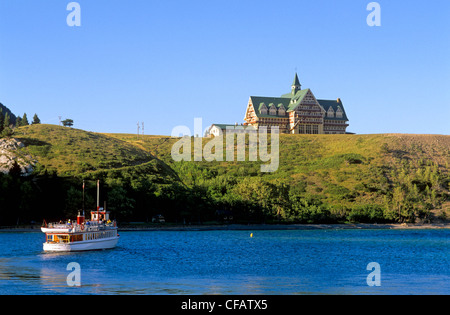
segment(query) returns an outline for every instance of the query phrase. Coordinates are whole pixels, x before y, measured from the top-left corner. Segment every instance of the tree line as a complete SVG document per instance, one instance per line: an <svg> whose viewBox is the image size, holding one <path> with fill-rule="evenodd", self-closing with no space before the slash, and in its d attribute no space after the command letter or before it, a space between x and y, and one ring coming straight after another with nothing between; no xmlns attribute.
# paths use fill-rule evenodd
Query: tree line
<svg viewBox="0 0 450 315"><path fill-rule="evenodd" d="M24 113L22 117L20 116L15 117L15 123L12 122L12 118L8 111L3 112L3 108L0 107L0 138L3 137L9 137L13 135L14 133L14 129L17 127L30 125L28 118L26 113ZM40 124L41 122L37 114L34 114L31 124Z"/></svg>
<svg viewBox="0 0 450 315"><path fill-rule="evenodd" d="M126 168L119 170L107 170L78 176L62 177L53 172L45 172L27 177L20 176L20 170L12 170L8 175L0 174L0 225L11 225L62 219L75 217L83 205L82 181L86 180L85 202L87 214L96 207L96 180L101 179L101 206L106 200L106 207L119 222L151 222L152 217L160 214L164 216L167 222L182 224L204 224L209 222L258 223L299 223L303 224L326 223L379 223L428 222L431 217L431 211L450 199L445 186L449 189L450 177L444 174L432 163L425 164L417 168L404 167L390 171L388 188L383 186L387 183L365 183L355 187L355 191L330 190L333 203L322 194L311 194L307 189L308 183L288 184L282 179L270 179L259 176L251 176L245 177L234 174L220 174L192 163L184 162L173 166L179 179L166 180L157 174L146 169ZM368 191L375 191L381 202L368 201L364 203L356 203L352 201L357 194L363 194Z"/></svg>

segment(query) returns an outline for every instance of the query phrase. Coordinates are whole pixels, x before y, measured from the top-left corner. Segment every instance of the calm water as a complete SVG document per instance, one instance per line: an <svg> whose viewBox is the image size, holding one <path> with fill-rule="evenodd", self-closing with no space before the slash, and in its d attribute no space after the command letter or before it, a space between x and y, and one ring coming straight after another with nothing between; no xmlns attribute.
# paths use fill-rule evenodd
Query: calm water
<svg viewBox="0 0 450 315"><path fill-rule="evenodd" d="M118 247L112 250L76 253L50 254L42 252L43 233L0 233L0 294L322 294L450 294L450 230L297 230L293 231L187 231L122 232ZM370 262L378 262L381 267L381 287L368 287L366 280L370 272L365 269ZM65 269L70 262L77 262L81 267L81 287L68 287L66 280L70 272Z"/></svg>

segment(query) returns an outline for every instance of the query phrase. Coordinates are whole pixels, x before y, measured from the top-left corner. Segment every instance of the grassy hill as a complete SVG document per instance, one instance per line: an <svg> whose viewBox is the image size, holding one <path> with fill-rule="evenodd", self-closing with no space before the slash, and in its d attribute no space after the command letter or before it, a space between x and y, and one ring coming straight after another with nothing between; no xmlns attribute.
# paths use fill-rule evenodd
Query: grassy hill
<svg viewBox="0 0 450 315"><path fill-rule="evenodd" d="M179 140L161 136L143 136L110 134L110 136L126 141L146 150L164 161L174 169L183 182L190 187L203 187L209 194L217 185L220 192L212 192L220 201L232 190L239 191L241 197L249 202L259 200L261 206L270 200L284 198L292 206L292 199L300 197L306 200L306 205L327 205L331 211L327 215L348 218L348 213L354 211L354 220L377 220L382 216L373 212L383 212L386 219L405 221L419 219L426 220L438 217L445 219L450 213L450 206L448 202L450 177L450 136L438 135L385 134L373 135L280 135L280 163L278 171L271 173L260 173L261 162L187 162L175 163L170 156L172 145ZM284 219L303 220L280 209L290 207L283 204L277 206L278 210L271 212ZM287 185L288 196L279 196L279 186ZM231 182L235 186L231 189L226 184ZM307 216L306 221L315 221ZM204 145L211 139L204 139ZM248 156L248 145L246 151Z"/></svg>
<svg viewBox="0 0 450 315"><path fill-rule="evenodd" d="M415 222L439 218L444 219L449 215L450 151L450 136L389 134L377 135L280 135L280 163L278 171L271 173L260 173L261 162L173 162L170 148L179 140L165 136L141 136L122 134L101 134L51 125L33 125L17 128L15 137L25 144L22 154L30 155L37 160L36 177L51 172L58 176L75 180L100 178L107 184L108 198L125 220L147 220L154 214L162 213L170 220L188 219L196 222L217 219L217 209L233 211L235 221L274 221L303 223L324 222ZM66 195L62 202L67 203L71 197ZM73 213L74 209L66 207L66 212ZM204 145L211 139L203 139Z"/></svg>
<svg viewBox="0 0 450 315"><path fill-rule="evenodd" d="M72 176L85 175L90 173L94 174L103 171L150 165L159 165L166 173L172 171L147 151L131 143L101 134L70 128L53 125L44 125L39 124L20 127L16 131L15 137L26 145L22 152L33 157L38 161L36 172L39 174L45 170L48 172L55 172L60 176Z"/></svg>

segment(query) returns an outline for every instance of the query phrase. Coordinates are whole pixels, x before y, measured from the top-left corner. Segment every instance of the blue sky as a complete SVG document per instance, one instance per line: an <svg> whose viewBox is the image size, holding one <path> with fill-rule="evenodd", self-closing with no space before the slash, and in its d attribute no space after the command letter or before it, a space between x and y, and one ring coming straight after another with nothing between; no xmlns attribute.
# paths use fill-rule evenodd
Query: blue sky
<svg viewBox="0 0 450 315"><path fill-rule="evenodd" d="M304 88L310 88L318 99L342 99L350 120L349 130L360 134L395 133L450 134L450 0L416 1L385 0L377 2L381 5L381 27L369 27L366 22L368 0L267 1L263 0L166 0L162 1L140 0L79 0L81 11L81 27L69 27L66 22L68 0L0 0L0 101L18 115L38 113L43 123L58 124L58 116L74 119L76 128L99 132L135 133L137 121L145 122L145 134L169 135L174 127L184 124L193 130L194 117L202 117L204 129L212 123L242 123L249 96L279 96L289 91L296 69Z"/></svg>

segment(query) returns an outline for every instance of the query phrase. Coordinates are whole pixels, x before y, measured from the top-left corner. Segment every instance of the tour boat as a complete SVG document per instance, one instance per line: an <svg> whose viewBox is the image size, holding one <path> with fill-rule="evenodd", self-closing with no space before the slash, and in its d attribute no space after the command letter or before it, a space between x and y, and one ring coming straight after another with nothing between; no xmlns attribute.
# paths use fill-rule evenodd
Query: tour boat
<svg viewBox="0 0 450 315"><path fill-rule="evenodd" d="M76 223L71 221L45 224L40 230L46 234L45 242L43 245L43 250L49 252L60 252L83 251L109 249L113 248L117 245L119 238L116 222L109 219L110 212L103 208L98 207L99 192L97 192L97 211L91 211L91 220L85 220L84 211L78 214ZM84 182L83 184L83 198L84 196ZM99 182L96 186L99 187Z"/></svg>

